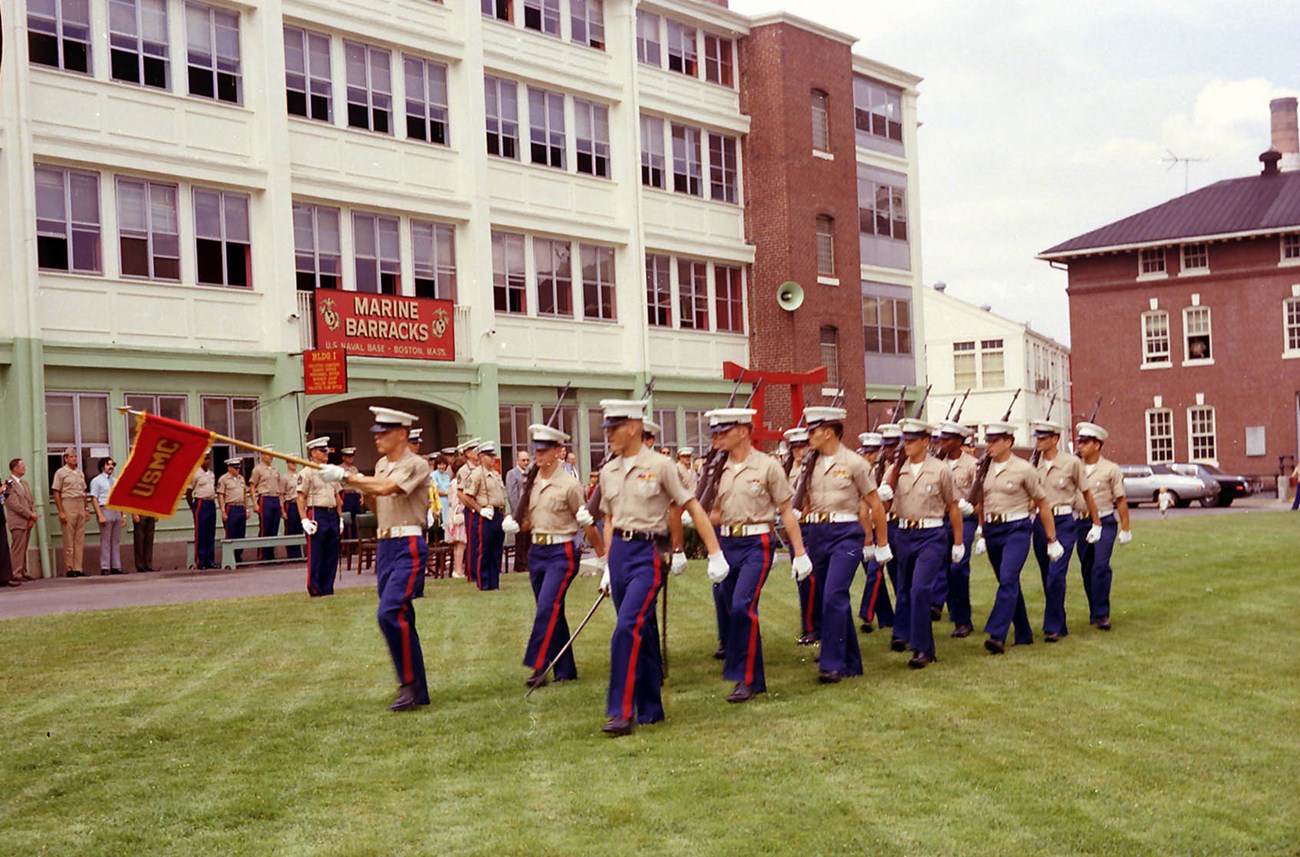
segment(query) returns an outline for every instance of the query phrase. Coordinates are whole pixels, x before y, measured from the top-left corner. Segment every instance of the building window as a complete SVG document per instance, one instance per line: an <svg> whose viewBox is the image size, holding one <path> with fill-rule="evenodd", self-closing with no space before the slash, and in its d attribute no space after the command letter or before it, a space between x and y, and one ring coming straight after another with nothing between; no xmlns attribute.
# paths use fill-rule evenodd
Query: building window
<svg viewBox="0 0 1300 857"><path fill-rule="evenodd" d="M182 395L128 394L123 397L124 405L133 410L182 422L187 422L188 396ZM133 445L135 437L135 414L123 413L123 417L125 422L128 454Z"/></svg>
<svg viewBox="0 0 1300 857"><path fill-rule="evenodd" d="M391 134L392 100L390 56L387 50L345 41L345 55L347 75L347 111L349 127L362 129L384 134Z"/></svg>
<svg viewBox="0 0 1300 857"><path fill-rule="evenodd" d="M1210 360L1213 356L1211 349L1211 322L1210 307L1194 306L1183 309L1183 321L1185 341L1185 359L1189 361Z"/></svg>
<svg viewBox="0 0 1300 857"><path fill-rule="evenodd" d="M560 0L523 0L523 23L525 28L541 32L558 38L560 34Z"/></svg>
<svg viewBox="0 0 1300 857"><path fill-rule="evenodd" d="M564 95L529 86L530 155L532 163L560 169L566 169L565 147Z"/></svg>
<svg viewBox="0 0 1300 857"><path fill-rule="evenodd" d="M707 262L684 259L677 259L680 328L684 329L709 330L709 321L707 270Z"/></svg>
<svg viewBox="0 0 1300 857"><path fill-rule="evenodd" d="M1005 386L1005 379L1004 342L1001 338L991 340L982 340L980 344L980 358L981 386L985 388L999 388Z"/></svg>
<svg viewBox="0 0 1300 857"><path fill-rule="evenodd" d="M525 240L522 234L492 231L493 280L494 304L495 312L511 314L527 314L525 258Z"/></svg>
<svg viewBox="0 0 1300 857"><path fill-rule="evenodd" d="M1300 351L1300 297L1284 299L1283 309L1284 325L1284 339L1287 351Z"/></svg>
<svg viewBox="0 0 1300 857"><path fill-rule="evenodd" d="M47 433L47 448L48 472L50 479L62 465L62 451L70 447L75 451L83 474L93 473L93 458L104 455L109 445L109 398L107 394L82 392L46 392L45 397L45 414Z"/></svg>
<svg viewBox="0 0 1300 857"><path fill-rule="evenodd" d="M685 431L682 441L682 445L692 447L696 452L697 456L702 457L711 447L712 440L706 415L707 411L687 409L684 412Z"/></svg>
<svg viewBox="0 0 1300 857"><path fill-rule="evenodd" d="M1282 260L1300 260L1300 234L1289 234L1282 236L1281 240L1282 244Z"/></svg>
<svg viewBox="0 0 1300 857"><path fill-rule="evenodd" d="M733 45L732 40L706 33L704 37L704 64L705 80L728 87L733 86Z"/></svg>
<svg viewBox="0 0 1300 857"><path fill-rule="evenodd" d="M743 280L741 267L714 265L715 289L715 302L717 322L717 330L721 332L744 333L745 329L744 311Z"/></svg>
<svg viewBox="0 0 1300 857"><path fill-rule="evenodd" d="M217 9L200 3L188 2L186 6L186 18L188 89L190 95L238 104L241 100L241 68L238 13Z"/></svg>
<svg viewBox="0 0 1300 857"><path fill-rule="evenodd" d="M571 41L601 50L605 49L605 34L603 16L603 0L570 0L571 18Z"/></svg>
<svg viewBox="0 0 1300 857"><path fill-rule="evenodd" d="M296 280L297 290L340 289L341 267L340 213L337 209L296 202L293 206Z"/></svg>
<svg viewBox="0 0 1300 857"><path fill-rule="evenodd" d="M40 269L102 274L99 178L97 174L66 170L38 165L35 169L36 227L38 263Z"/></svg>
<svg viewBox="0 0 1300 857"><path fill-rule="evenodd" d="M481 11L484 16L507 22L513 22L513 0L481 0Z"/></svg>
<svg viewBox="0 0 1300 857"><path fill-rule="evenodd" d="M533 247L536 272L537 314L544 316L573 318L573 300L571 248L570 242L533 238Z"/></svg>
<svg viewBox="0 0 1300 857"><path fill-rule="evenodd" d="M692 77L698 77L696 41L696 29L672 20L667 20L667 45L668 69Z"/></svg>
<svg viewBox="0 0 1300 857"><path fill-rule="evenodd" d="M1188 408L1189 448L1191 461L1213 461L1217 458L1216 449L1215 408L1208 406L1196 406Z"/></svg>
<svg viewBox="0 0 1300 857"><path fill-rule="evenodd" d="M286 26L284 30L286 74L286 99L289 114L325 122L332 122L332 80L329 36Z"/></svg>
<svg viewBox="0 0 1300 857"><path fill-rule="evenodd" d="M702 172L699 129L672 123L671 131L673 154L673 169L674 191L695 196L702 196Z"/></svg>
<svg viewBox="0 0 1300 857"><path fill-rule="evenodd" d="M255 445L259 442L258 402L257 398L204 396L200 400L204 429ZM237 448L221 444L213 444L212 457L215 462L221 462L235 453Z"/></svg>
<svg viewBox="0 0 1300 857"><path fill-rule="evenodd" d="M575 98L573 102L575 117L576 149L576 166L577 172L604 178L610 178L609 110L607 106Z"/></svg>
<svg viewBox="0 0 1300 857"><path fill-rule="evenodd" d="M180 281L178 216L177 211L177 186L124 178L117 178L117 191L121 270L122 276L175 281Z"/></svg>
<svg viewBox="0 0 1300 857"><path fill-rule="evenodd" d="M518 159L519 126L518 117L517 86L515 82L491 77L485 77L487 149L489 154L512 159Z"/></svg>
<svg viewBox="0 0 1300 857"><path fill-rule="evenodd" d="M1208 245L1203 243L1181 245L1182 259L1181 270L1186 272L1199 271L1203 272L1209 270L1208 255Z"/></svg>
<svg viewBox="0 0 1300 857"><path fill-rule="evenodd" d="M1174 461L1174 441L1172 411L1168 409L1152 409L1146 411L1146 427L1147 459L1150 464L1168 463Z"/></svg>
<svg viewBox="0 0 1300 857"><path fill-rule="evenodd" d="M856 139L858 145L871 148L873 137L901 143L903 138L902 127L902 90L859 77L854 80L854 104Z"/></svg>
<svg viewBox="0 0 1300 857"><path fill-rule="evenodd" d="M637 56L640 63L662 67L660 28L660 16L637 10Z"/></svg>
<svg viewBox="0 0 1300 857"><path fill-rule="evenodd" d="M865 351L873 353L896 354L911 354L910 300L877 297L863 297L863 310Z"/></svg>
<svg viewBox="0 0 1300 857"><path fill-rule="evenodd" d="M710 168L710 194L712 199L730 203L737 203L739 199L738 189L737 140L733 137L710 133L709 138Z"/></svg>
<svg viewBox="0 0 1300 857"><path fill-rule="evenodd" d="M1162 275L1166 273L1165 247L1143 249L1139 251L1139 268L1140 276L1151 276Z"/></svg>
<svg viewBox="0 0 1300 857"><path fill-rule="evenodd" d="M528 427L532 422L533 409L531 405L522 405L500 404L499 409L500 459L503 474L513 468L518 452L528 450L530 443ZM549 417L548 413L543 417Z"/></svg>
<svg viewBox="0 0 1300 857"><path fill-rule="evenodd" d="M587 411L589 446L589 473L598 473L602 465L612 458L612 453L609 443L604 434L603 419L603 414L599 409L591 408Z"/></svg>
<svg viewBox="0 0 1300 857"><path fill-rule="evenodd" d="M953 355L954 389L976 388L977 383L976 358L975 341L960 341L953 343Z"/></svg>
<svg viewBox="0 0 1300 857"><path fill-rule="evenodd" d="M1152 364L1168 363L1170 359L1169 315L1165 310L1144 312L1142 316L1143 342L1143 365Z"/></svg>
<svg viewBox="0 0 1300 857"><path fill-rule="evenodd" d="M826 152L830 151L829 128L829 96L821 90L811 90L812 145L815 150Z"/></svg>
<svg viewBox="0 0 1300 857"><path fill-rule="evenodd" d="M646 254L646 279L648 318L648 324L652 326L672 327L671 305L672 301L671 278L671 261L668 255Z"/></svg>
<svg viewBox="0 0 1300 857"><path fill-rule="evenodd" d="M167 10L165 0L109 0L110 67L112 79L167 90L169 86L169 40Z"/></svg>
<svg viewBox="0 0 1300 857"><path fill-rule="evenodd" d="M455 228L449 224L412 220L411 225L413 252L413 274L416 297L453 301L457 300L457 273L455 253Z"/></svg>
<svg viewBox="0 0 1300 857"><path fill-rule="evenodd" d="M355 288L357 292L398 296L401 292L400 239L398 218L353 212L353 239L356 277Z"/></svg>
<svg viewBox="0 0 1300 857"><path fill-rule="evenodd" d="M614 321L616 316L615 252L613 248L579 244L583 285L583 317L587 320Z"/></svg>
<svg viewBox="0 0 1300 857"><path fill-rule="evenodd" d="M822 215L816 218L816 230L815 241L817 260L817 268L819 275L834 277L835 272L834 255L834 222L831 217Z"/></svg>
<svg viewBox="0 0 1300 857"><path fill-rule="evenodd" d="M832 387L838 387L840 383L840 375L838 363L838 329L831 326L823 326L820 330L820 354L822 365L826 367L827 371L826 385Z"/></svg>
<svg viewBox="0 0 1300 857"><path fill-rule="evenodd" d="M666 188L665 164L664 121L658 117L648 116L643 114L640 118L641 146L641 173L643 185L662 189Z"/></svg>
<svg viewBox="0 0 1300 857"><path fill-rule="evenodd" d="M674 454L679 445L678 440L677 409L653 409L652 418L662 427L658 438L661 447L668 447Z"/></svg>
<svg viewBox="0 0 1300 857"><path fill-rule="evenodd" d="M407 56L404 60L406 116L406 131L408 139L415 139L439 145L448 145L448 122L447 67L440 63Z"/></svg>
<svg viewBox="0 0 1300 857"><path fill-rule="evenodd" d="M197 279L199 283L241 288L251 287L251 236L249 224L249 196L196 188L193 192L196 244Z"/></svg>
<svg viewBox="0 0 1300 857"><path fill-rule="evenodd" d="M860 232L903 241L908 240L906 189L865 178L859 178L859 194L860 204L865 203L870 207L859 209Z"/></svg>
<svg viewBox="0 0 1300 857"><path fill-rule="evenodd" d="M29 52L30 60L34 63L73 72L90 73L90 43L89 0L29 0L27 17Z"/></svg>

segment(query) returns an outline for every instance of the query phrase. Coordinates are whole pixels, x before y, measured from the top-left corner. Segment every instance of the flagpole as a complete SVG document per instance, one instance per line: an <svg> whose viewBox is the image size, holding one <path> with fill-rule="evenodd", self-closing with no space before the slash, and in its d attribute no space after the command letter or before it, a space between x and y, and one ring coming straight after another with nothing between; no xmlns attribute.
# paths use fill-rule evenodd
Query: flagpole
<svg viewBox="0 0 1300 857"><path fill-rule="evenodd" d="M315 469L320 469L322 465L300 457L263 447L213 432L208 432L211 441L219 441L236 447L245 449ZM134 416L144 415L144 412L123 406L116 409L122 413L128 413Z"/></svg>

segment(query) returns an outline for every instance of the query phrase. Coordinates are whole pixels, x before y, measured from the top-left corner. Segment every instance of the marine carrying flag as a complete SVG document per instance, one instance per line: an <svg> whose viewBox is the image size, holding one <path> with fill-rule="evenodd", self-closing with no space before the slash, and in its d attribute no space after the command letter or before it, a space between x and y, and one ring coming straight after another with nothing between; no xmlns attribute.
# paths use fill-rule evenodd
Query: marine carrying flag
<svg viewBox="0 0 1300 857"><path fill-rule="evenodd" d="M206 430L177 421L141 412L137 417L137 432L131 453L110 494L107 505L114 510L161 518L171 516L213 439L213 434Z"/></svg>

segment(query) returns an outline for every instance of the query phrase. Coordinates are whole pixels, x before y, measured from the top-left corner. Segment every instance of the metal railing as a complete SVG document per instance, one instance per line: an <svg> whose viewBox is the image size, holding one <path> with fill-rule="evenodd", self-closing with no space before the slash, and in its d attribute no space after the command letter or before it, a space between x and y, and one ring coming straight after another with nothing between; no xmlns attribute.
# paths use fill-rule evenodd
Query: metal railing
<svg viewBox="0 0 1300 857"><path fill-rule="evenodd" d="M315 318L314 303L314 292L303 291L299 290L297 294L297 306L299 341L301 350L310 350L315 348L314 323Z"/></svg>

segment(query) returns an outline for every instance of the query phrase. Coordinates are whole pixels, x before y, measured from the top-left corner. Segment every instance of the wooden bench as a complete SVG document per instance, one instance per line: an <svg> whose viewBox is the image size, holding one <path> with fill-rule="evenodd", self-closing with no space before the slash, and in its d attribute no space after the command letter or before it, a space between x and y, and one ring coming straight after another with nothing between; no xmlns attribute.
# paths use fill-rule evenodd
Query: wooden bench
<svg viewBox="0 0 1300 857"><path fill-rule="evenodd" d="M220 568L236 569L238 564L235 555L236 551L253 551L253 559L246 556L240 561L246 564L272 562L302 562L304 558L279 557L269 560L256 559L256 551L261 548L305 546L305 534L296 535L262 536L253 536L240 539L229 539L220 541Z"/></svg>
<svg viewBox="0 0 1300 857"><path fill-rule="evenodd" d="M196 568L195 549L196 541L191 538L186 541L186 568ZM220 545L223 539L219 537L214 540L214 559L218 554Z"/></svg>

